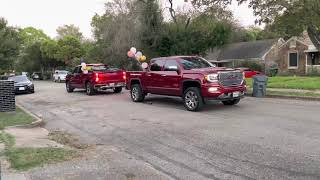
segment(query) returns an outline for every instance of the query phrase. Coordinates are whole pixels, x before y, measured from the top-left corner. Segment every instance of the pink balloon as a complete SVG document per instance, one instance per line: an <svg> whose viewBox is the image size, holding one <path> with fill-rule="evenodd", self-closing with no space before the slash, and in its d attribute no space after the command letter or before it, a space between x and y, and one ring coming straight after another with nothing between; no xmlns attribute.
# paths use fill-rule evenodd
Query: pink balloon
<svg viewBox="0 0 320 180"><path fill-rule="evenodd" d="M132 51L128 51L127 56L131 58L135 56L135 55Z"/></svg>

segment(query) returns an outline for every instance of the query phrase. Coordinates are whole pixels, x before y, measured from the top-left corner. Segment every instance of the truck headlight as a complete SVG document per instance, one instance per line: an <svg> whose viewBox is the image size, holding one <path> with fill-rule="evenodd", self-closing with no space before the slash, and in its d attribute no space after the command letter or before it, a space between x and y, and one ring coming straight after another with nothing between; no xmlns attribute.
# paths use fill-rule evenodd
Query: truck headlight
<svg viewBox="0 0 320 180"><path fill-rule="evenodd" d="M218 82L218 74L208 74L210 75L206 75L205 78L208 82Z"/></svg>

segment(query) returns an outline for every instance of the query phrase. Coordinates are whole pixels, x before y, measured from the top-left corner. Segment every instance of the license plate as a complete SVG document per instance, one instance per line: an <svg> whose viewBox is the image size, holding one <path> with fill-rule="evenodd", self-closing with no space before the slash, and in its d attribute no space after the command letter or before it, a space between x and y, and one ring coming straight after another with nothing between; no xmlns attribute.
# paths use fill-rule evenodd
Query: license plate
<svg viewBox="0 0 320 180"><path fill-rule="evenodd" d="M25 90L25 87L19 87L19 90Z"/></svg>
<svg viewBox="0 0 320 180"><path fill-rule="evenodd" d="M240 92L233 92L233 97L239 97L240 96Z"/></svg>
<svg viewBox="0 0 320 180"><path fill-rule="evenodd" d="M110 83L109 86L113 86L111 87L115 86L115 83Z"/></svg>

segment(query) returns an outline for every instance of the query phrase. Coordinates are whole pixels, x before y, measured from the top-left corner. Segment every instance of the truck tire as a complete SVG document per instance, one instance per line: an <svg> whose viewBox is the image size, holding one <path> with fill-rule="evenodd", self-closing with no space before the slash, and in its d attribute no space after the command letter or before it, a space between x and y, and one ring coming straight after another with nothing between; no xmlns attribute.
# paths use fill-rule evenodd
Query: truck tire
<svg viewBox="0 0 320 180"><path fill-rule="evenodd" d="M122 91L122 87L115 87L114 89L114 93L120 93Z"/></svg>
<svg viewBox="0 0 320 180"><path fill-rule="evenodd" d="M227 106L230 106L238 104L240 101L240 99L233 99L235 100L222 101L223 104Z"/></svg>
<svg viewBox="0 0 320 180"><path fill-rule="evenodd" d="M188 88L184 91L183 100L185 106L188 111L198 111L202 109L204 102L203 103L203 98L200 92L200 89L196 87L192 87Z"/></svg>
<svg viewBox="0 0 320 180"><path fill-rule="evenodd" d="M140 85L141 84L135 84L133 85L132 85L130 93L131 95L132 100L135 102L142 102L144 100L145 96Z"/></svg>
<svg viewBox="0 0 320 180"><path fill-rule="evenodd" d="M71 85L69 81L67 81L66 84L66 89L68 93L72 93L74 90L74 89Z"/></svg>
<svg viewBox="0 0 320 180"><path fill-rule="evenodd" d="M86 85L86 94L90 96L95 95L96 91L95 90L90 82L87 82Z"/></svg>

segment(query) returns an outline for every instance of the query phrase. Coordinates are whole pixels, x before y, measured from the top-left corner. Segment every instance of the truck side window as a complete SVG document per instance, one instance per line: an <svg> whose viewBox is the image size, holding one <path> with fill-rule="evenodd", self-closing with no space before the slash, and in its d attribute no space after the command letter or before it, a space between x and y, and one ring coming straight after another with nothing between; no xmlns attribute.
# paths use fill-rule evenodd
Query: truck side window
<svg viewBox="0 0 320 180"><path fill-rule="evenodd" d="M74 73L72 74L78 73L78 67L75 67L72 73Z"/></svg>
<svg viewBox="0 0 320 180"><path fill-rule="evenodd" d="M162 60L157 60L153 62L152 63L150 69L150 71L161 71L162 68L164 64L164 61Z"/></svg>
<svg viewBox="0 0 320 180"><path fill-rule="evenodd" d="M167 60L164 67L164 71L178 71L179 67L179 66L176 60Z"/></svg>

